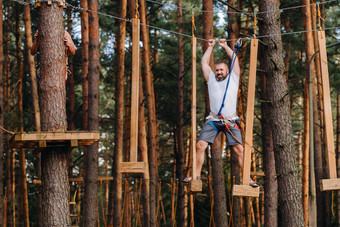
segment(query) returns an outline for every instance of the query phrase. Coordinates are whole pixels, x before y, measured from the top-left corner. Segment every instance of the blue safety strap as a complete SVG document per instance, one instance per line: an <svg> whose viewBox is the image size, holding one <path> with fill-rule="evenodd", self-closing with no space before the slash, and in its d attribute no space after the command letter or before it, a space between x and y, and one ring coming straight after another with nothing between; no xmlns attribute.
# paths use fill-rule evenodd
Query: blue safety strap
<svg viewBox="0 0 340 227"><path fill-rule="evenodd" d="M219 131L213 123L213 121L209 121L209 123L219 134Z"/></svg>
<svg viewBox="0 0 340 227"><path fill-rule="evenodd" d="M221 116L221 113L224 106L224 103L226 96L229 85L230 79L230 75L231 75L234 64L237 57L237 55L241 47L242 43L239 45L238 46L238 42L237 42L234 48L231 60L231 63L229 69L229 73L226 87L222 102L221 106L219 110L218 115Z"/></svg>

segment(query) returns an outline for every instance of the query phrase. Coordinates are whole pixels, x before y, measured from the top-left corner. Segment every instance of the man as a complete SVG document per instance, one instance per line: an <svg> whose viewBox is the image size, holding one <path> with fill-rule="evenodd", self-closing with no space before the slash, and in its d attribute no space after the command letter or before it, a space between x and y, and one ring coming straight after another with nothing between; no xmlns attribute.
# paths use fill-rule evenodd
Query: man
<svg viewBox="0 0 340 227"><path fill-rule="evenodd" d="M215 40L210 39L208 48L202 57L201 64L204 77L208 85L209 98L211 114L205 119L207 120L201 131L196 147L196 166L197 180L201 180L201 172L204 161L204 153L209 144L213 143L215 138L221 131L225 133L228 146L231 146L236 154L238 159L238 163L241 169L243 169L243 154L242 137L239 124L239 118L236 111L238 90L239 88L240 68L238 59L236 58L232 70L229 76L229 69L226 63L224 62L217 63L215 67L215 74L210 67L209 63L215 44ZM220 39L219 44L226 52L229 58L232 59L233 50L228 46L225 39ZM250 179L250 186L257 187L260 185ZM184 178L183 182L189 183L192 178ZM223 98L227 87L227 91L224 100ZM224 106L222 106L223 99L224 101Z"/></svg>
<svg viewBox="0 0 340 227"><path fill-rule="evenodd" d="M75 55L77 49L71 38L70 34L65 30L64 33L64 41L66 60L65 58L67 69L67 71L65 77L65 83L67 79L67 73L69 72L68 67L68 54ZM39 46L39 36L38 38L39 33L38 30L37 30L34 36L35 39L33 44L31 48L31 54L34 55L38 52Z"/></svg>

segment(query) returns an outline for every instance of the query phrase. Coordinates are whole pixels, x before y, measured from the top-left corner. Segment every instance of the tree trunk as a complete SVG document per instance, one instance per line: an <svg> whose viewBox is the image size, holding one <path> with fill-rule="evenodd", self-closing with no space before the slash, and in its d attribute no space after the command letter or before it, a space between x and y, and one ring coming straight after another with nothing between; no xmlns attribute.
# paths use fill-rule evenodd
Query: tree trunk
<svg viewBox="0 0 340 227"><path fill-rule="evenodd" d="M337 120L336 139L336 145L337 163L338 168L337 171L337 175L340 176L340 93L338 90L337 97ZM340 191L337 191L336 194L336 219L337 217L336 224L338 226L340 226Z"/></svg>
<svg viewBox="0 0 340 227"><path fill-rule="evenodd" d="M150 184L150 225L155 227L156 223L156 212L157 202L158 168L159 145L158 142L158 131L156 119L155 100L154 88L153 81L153 77L151 69L150 52L150 48L149 31L147 26L141 26L142 31L143 47L144 71L144 77L146 88L146 95L148 115L148 158L149 162ZM146 0L140 0L140 6L141 24L147 24L146 15L147 11L146 4Z"/></svg>
<svg viewBox="0 0 340 227"><path fill-rule="evenodd" d="M177 93L177 110L176 135L177 141L176 164L176 176L178 179L185 179L185 172L184 174L185 167L185 158L184 160L185 154L183 137L183 125L184 127L183 112L184 106L183 102L184 98L183 99L184 76L184 52L183 47L184 45L182 36L178 36L178 55L179 59L178 64ZM176 213L177 217L177 226L184 226L185 209L184 198L185 200L184 183L180 180L178 182L177 209ZM183 4L183 0L178 0L177 3L178 8L177 10L178 32L183 33L182 25L183 21L182 8Z"/></svg>
<svg viewBox="0 0 340 227"><path fill-rule="evenodd" d="M113 190L111 191L109 209L111 211L113 211L113 215L108 220L108 225L118 226L120 221L122 192L122 180L118 180L122 178L122 174L120 172L120 164L123 160L123 142L124 130L122 122L124 122L124 75L125 69L124 65L125 53L126 21L122 20L121 19L119 31L117 39L117 70L115 84L115 141L113 166L112 173L114 181L113 182ZM125 18L127 13L127 0L120 0L120 13L119 17Z"/></svg>
<svg viewBox="0 0 340 227"><path fill-rule="evenodd" d="M19 181L19 191L18 189L21 204L17 204L22 208L20 209L18 208L18 212L21 210L22 213L20 215L18 214L18 224L22 226L29 226L29 209L28 205L27 184L26 176L25 153L25 149L20 147L19 154L19 160L20 160L19 164L20 168ZM18 98L19 120L19 124L20 132L24 132L24 128L23 105L23 77L22 54L20 42L20 34L19 21L20 19L18 11L16 14L16 41L17 55L18 77L19 75L18 82Z"/></svg>
<svg viewBox="0 0 340 227"><path fill-rule="evenodd" d="M211 159L213 188L214 190L214 205L213 209L214 213L214 221L216 226L228 226L228 216L226 215L227 211L226 202L226 193L224 172L222 154L221 144L221 140L222 134L219 134L214 141L213 145L211 147Z"/></svg>
<svg viewBox="0 0 340 227"><path fill-rule="evenodd" d="M269 106L267 102L261 102L261 116L265 116L261 119L262 133L263 161L265 175L264 196L264 227L276 227L278 224L277 212L278 202L278 190L275 166L275 162L272 131L270 127L270 122L268 117L269 115ZM261 74L261 100L268 100L268 96L266 86L266 74ZM261 65L263 65L264 58L260 58Z"/></svg>
<svg viewBox="0 0 340 227"><path fill-rule="evenodd" d="M89 124L89 131L99 131L99 76L100 72L99 51L99 20L97 12L98 8L98 0L88 0L89 16L89 35L91 38L89 44L89 64L88 68L89 94L89 106L88 110ZM94 142L93 144L88 147L86 158L86 169L91 171L86 171L85 184L85 213L84 222L85 226L97 226L97 207L98 201L97 196L97 192L98 184L97 186L98 174L98 142Z"/></svg>
<svg viewBox="0 0 340 227"><path fill-rule="evenodd" d="M67 113L68 121L68 130L72 131L75 127L74 123L75 111L75 95L74 78L73 71L74 73L73 66L73 57L71 54L68 58L68 70L70 73L69 72L67 77L68 93L67 95L68 99L68 115ZM68 33L72 36L72 11L69 7L67 10L67 29ZM72 156L72 150L70 151L71 155L69 156Z"/></svg>
<svg viewBox="0 0 340 227"><path fill-rule="evenodd" d="M30 6L24 6L24 16L25 32L25 36L26 46L28 47L27 56L31 85L32 102L33 106L35 129L37 132L41 132L40 116L40 112L37 81L36 69L33 55L30 54L30 50L32 46L32 38L31 21ZM37 204L38 210L37 208L38 218L38 226L41 227L42 225L42 197L41 193L37 193ZM41 156L40 152L37 156L36 172L38 179L41 179ZM26 1L29 2L29 0ZM39 187L41 186L36 186Z"/></svg>
<svg viewBox="0 0 340 227"><path fill-rule="evenodd" d="M263 47L262 55L267 57L262 61L261 67L266 74L267 82L267 86L269 118L272 131L276 170L278 183L279 201L282 218L285 222L285 226L303 226L304 224L301 200L301 194L295 155L292 145L292 130L290 112L290 108L287 82L284 75L284 63L282 55L282 44L281 37L273 34L280 34L280 19L279 2L270 0L261 0L259 3L259 11L269 11L261 15L262 21L259 22L260 28L260 35L270 35L270 38L264 38L263 41L267 45Z"/></svg>
<svg viewBox="0 0 340 227"><path fill-rule="evenodd" d="M0 125L3 125L4 121L3 120L4 117L3 112L4 103L3 86L3 79L4 73L3 75L4 63L3 42L3 20L2 22L3 17L2 0L0 0L0 111ZM3 171L1 171L0 174L0 222L0 226L5 226L4 219L4 201L4 194L3 190L4 186L4 178ZM1 142L0 145L0 169L3 169L3 165L4 149L3 143ZM3 130L0 130L0 141L3 141L4 141L4 137Z"/></svg>
<svg viewBox="0 0 340 227"><path fill-rule="evenodd" d="M141 70L142 68L142 64L140 64L140 68L139 87L140 87L139 92L139 108L138 115L139 113L138 120L138 143L139 149L141 156L141 160L148 163L148 152L146 132L145 117L144 100L143 89L140 89L143 87ZM150 202L150 190L149 185L150 187L149 178L149 172L148 168L147 168L143 175L142 190L142 195L141 201L142 199L143 215L143 226L145 227L150 226L150 206L149 208Z"/></svg>
<svg viewBox="0 0 340 227"><path fill-rule="evenodd" d="M88 29L89 23L88 13L86 10L88 9L88 5L87 0L81 0L80 3L81 8L86 9L81 11L81 26L82 48L82 93L83 109L82 107L83 115L83 129L86 130L88 129L88 73L89 43L89 33Z"/></svg>
<svg viewBox="0 0 340 227"><path fill-rule="evenodd" d="M41 75L39 85L40 92L41 116L41 126L43 131L66 131L67 127L66 116L66 97L64 77L66 72L64 38L63 17L63 8L59 7L54 2L52 5L42 4L39 10L39 33L40 67L40 71ZM70 225L69 197L69 187L67 169L67 149L64 147L48 147L42 154L42 176L43 198L43 205L42 209L44 226L66 226Z"/></svg>

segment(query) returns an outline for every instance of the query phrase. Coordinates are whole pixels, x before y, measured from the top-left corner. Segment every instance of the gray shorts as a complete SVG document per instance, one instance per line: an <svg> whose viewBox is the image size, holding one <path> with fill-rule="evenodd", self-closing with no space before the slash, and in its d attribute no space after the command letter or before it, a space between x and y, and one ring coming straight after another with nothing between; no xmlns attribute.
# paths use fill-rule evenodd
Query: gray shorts
<svg viewBox="0 0 340 227"><path fill-rule="evenodd" d="M236 127L230 126L228 131L224 129L226 129L224 123L221 121L207 121L204 125L202 129L199 137L198 140L202 140L207 142L210 144L214 143L215 138L221 131L226 133L227 146L232 146L240 144L239 142L243 143L242 138L241 131L240 129ZM230 133L229 130L232 132L233 136ZM234 139L236 138L237 140Z"/></svg>

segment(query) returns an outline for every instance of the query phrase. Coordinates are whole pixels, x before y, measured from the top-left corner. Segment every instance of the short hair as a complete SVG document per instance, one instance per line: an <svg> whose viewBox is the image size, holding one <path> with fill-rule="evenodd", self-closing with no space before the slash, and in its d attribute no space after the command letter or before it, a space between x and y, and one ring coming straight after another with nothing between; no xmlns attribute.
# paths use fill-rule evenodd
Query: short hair
<svg viewBox="0 0 340 227"><path fill-rule="evenodd" d="M221 61L221 62L216 63L215 66L220 64L224 64L228 70L228 66L226 62Z"/></svg>

